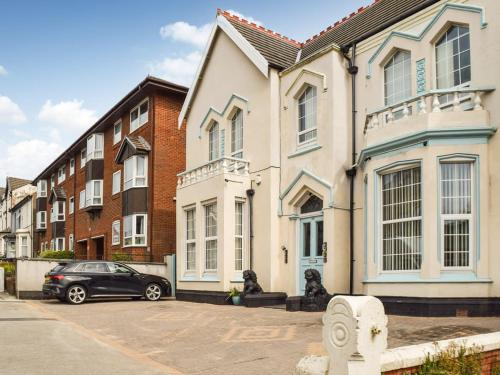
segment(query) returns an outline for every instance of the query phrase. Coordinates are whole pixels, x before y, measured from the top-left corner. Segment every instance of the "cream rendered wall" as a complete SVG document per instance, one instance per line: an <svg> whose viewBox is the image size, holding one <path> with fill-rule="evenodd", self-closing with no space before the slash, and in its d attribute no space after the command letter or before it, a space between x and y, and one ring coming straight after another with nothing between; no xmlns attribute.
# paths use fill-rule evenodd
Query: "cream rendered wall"
<svg viewBox="0 0 500 375"><path fill-rule="evenodd" d="M249 210L246 189L255 188L254 207L254 243L253 268L257 273L261 284L266 291L272 290L271 268L274 261L273 256L278 253L277 204L279 171L279 148L275 147L279 136L279 81L276 70L270 69L268 79L260 72L225 33L219 31L217 36L187 119L187 170L208 164L208 121L205 117L211 108L221 114L233 95L239 96L233 102L244 111L244 159L249 161L250 177L231 177L226 180L222 174L177 190L177 273L179 289L202 290L227 290L232 285L240 286L241 276L234 273L234 200L239 199L244 201L245 217ZM218 273L206 274L202 269L204 247L203 240L203 201L217 198L218 210ZM197 213L196 217L198 268L194 275L185 273L185 206L196 205ZM221 116L211 111L208 117L219 120L219 129L225 128L225 155L230 157L231 133L230 121L232 105ZM247 240L245 247L244 269L249 267L249 245ZM248 239L248 221L244 228ZM255 182L256 177L260 183Z"/></svg>
<svg viewBox="0 0 500 375"><path fill-rule="evenodd" d="M500 276L496 271L500 264L500 254L495 250L500 240L500 201L498 197L500 172L499 157L500 150L499 137L497 133L491 137L487 144L466 144L471 142L444 142L440 145L431 144L425 147L380 155L367 162L359 172L356 181L356 202L363 202L366 217L361 210L356 213L356 238L363 238L364 220L368 221L367 242L367 260L355 262L355 292L379 295L447 297L500 297ZM412 73L412 95L416 95L415 62L421 58L426 58L426 90L435 88L435 70L434 43L451 22L468 24L470 29L472 71L471 87L491 86L500 87L500 71L495 68L500 60L500 27L496 21L500 16L500 3L493 0L475 0L471 1L452 1L455 3L483 7L485 20L489 23L481 28L481 14L455 9L448 9L435 23L420 42L398 37L392 38L373 63L371 76L367 77L369 60L388 36L390 31L408 31L418 34L442 8L448 1L442 1L413 16L406 19L387 30L359 44L356 64L360 67L357 80L358 101L357 132L357 153L365 146L365 138L362 133L367 112L384 106L383 75L383 65L393 49L398 48L411 51ZM382 166L409 159L421 159L423 167L424 217L424 241L422 270L420 276L424 281L409 283L362 283L365 278L372 279L379 276L373 257L374 194L373 189L373 171ZM441 278L440 265L437 255L438 242L437 233L437 156L454 153L477 154L480 158L480 229L481 256L474 271L477 282L445 283ZM488 125L497 127L500 119L498 91L483 95L483 106L489 112L490 120ZM365 244L361 240L356 242L356 260L364 259ZM393 137L405 135L400 133L395 122L392 126L394 130ZM364 184L366 179L368 202L364 202ZM382 130L387 133L387 139L391 138L389 127ZM367 262L367 274L365 275L365 262Z"/></svg>
<svg viewBox="0 0 500 375"><path fill-rule="evenodd" d="M344 293L348 291L348 274L349 240L348 233L349 182L345 172L350 166L350 129L349 125L350 105L350 79L344 66L345 60L338 50L333 49L312 61L301 65L281 75L281 152L282 168L280 188L281 192L290 187L301 171L306 171L327 183L329 187L308 176L299 179L282 201L282 215L280 219L281 237L281 245L288 249L288 264L284 264L282 253L276 275L280 282L280 289L291 295L297 295L298 281L304 277L302 273L298 273L300 256L299 241L299 221L296 216L303 201L304 193L311 192L323 198L324 238L328 248L327 262L323 266L323 282L330 293ZM306 149L298 146L297 138L298 126L298 98L307 85L315 86L317 94L317 142L313 146L314 150L300 154Z"/></svg>

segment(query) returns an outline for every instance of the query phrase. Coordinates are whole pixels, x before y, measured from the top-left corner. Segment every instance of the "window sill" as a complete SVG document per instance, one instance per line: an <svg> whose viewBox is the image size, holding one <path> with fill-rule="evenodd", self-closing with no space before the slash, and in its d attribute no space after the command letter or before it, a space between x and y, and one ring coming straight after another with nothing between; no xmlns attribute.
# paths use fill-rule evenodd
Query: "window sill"
<svg viewBox="0 0 500 375"><path fill-rule="evenodd" d="M472 272L459 272L455 273L441 274L439 278L421 278L420 274L408 273L400 273L382 274L374 278L363 280L363 284L406 283L424 283L422 284L431 283L429 284L438 283L492 283L493 281L489 278L479 278Z"/></svg>
<svg viewBox="0 0 500 375"><path fill-rule="evenodd" d="M307 153L315 151L322 148L322 146L317 144L312 144L314 145L308 145L297 148L297 150L293 153L288 155L288 158L292 158L303 155Z"/></svg>
<svg viewBox="0 0 500 375"><path fill-rule="evenodd" d="M142 245L137 245L131 244L133 245L123 245L123 248L147 248L148 246L144 244Z"/></svg>
<svg viewBox="0 0 500 375"><path fill-rule="evenodd" d="M183 277L177 281L186 282L221 282L220 278L216 275L204 275L201 277L199 277L195 275L191 275L187 274L188 275L181 276Z"/></svg>

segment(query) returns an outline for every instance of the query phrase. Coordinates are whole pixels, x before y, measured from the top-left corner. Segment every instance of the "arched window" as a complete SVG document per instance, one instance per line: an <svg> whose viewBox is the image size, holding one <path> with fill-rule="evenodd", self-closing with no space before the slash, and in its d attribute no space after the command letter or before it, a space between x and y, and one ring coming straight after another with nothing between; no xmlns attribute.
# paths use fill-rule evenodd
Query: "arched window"
<svg viewBox="0 0 500 375"><path fill-rule="evenodd" d="M384 83L385 105L390 105L404 100L411 96L411 56L410 52L404 51L397 51L391 58L384 68Z"/></svg>
<svg viewBox="0 0 500 375"><path fill-rule="evenodd" d="M215 121L210 128L209 131L209 160L211 161L219 158L219 124Z"/></svg>
<svg viewBox="0 0 500 375"><path fill-rule="evenodd" d="M237 108L237 110L231 121L231 156L235 158L243 158L243 115L241 110Z"/></svg>
<svg viewBox="0 0 500 375"><path fill-rule="evenodd" d="M450 88L468 83L471 79L471 66L469 28L466 26L452 26L441 38L436 44L436 66L437 88L440 89Z"/></svg>
<svg viewBox="0 0 500 375"><path fill-rule="evenodd" d="M311 195L308 199L300 208L301 215L302 214L312 213L315 212L322 211L323 207L323 200L318 197L314 195Z"/></svg>
<svg viewBox="0 0 500 375"><path fill-rule="evenodd" d="M299 124L298 133L298 144L300 145L312 142L316 140L317 135L316 112L316 102L317 104L316 88L312 86L308 86L301 95L298 100L298 120Z"/></svg>

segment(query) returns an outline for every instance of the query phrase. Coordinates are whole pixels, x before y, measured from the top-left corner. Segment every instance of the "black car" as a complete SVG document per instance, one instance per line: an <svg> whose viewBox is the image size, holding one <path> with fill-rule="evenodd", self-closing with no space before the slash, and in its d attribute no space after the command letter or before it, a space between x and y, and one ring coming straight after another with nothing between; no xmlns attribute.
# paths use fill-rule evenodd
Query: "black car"
<svg viewBox="0 0 500 375"><path fill-rule="evenodd" d="M72 304L82 304L87 298L128 297L139 300L143 297L150 301L157 301L163 296L171 296L171 283L163 277L140 273L125 264L115 262L95 261L77 261L79 262L61 263L45 275L45 282L43 286L43 294L47 297L55 297L61 301L66 301Z"/></svg>

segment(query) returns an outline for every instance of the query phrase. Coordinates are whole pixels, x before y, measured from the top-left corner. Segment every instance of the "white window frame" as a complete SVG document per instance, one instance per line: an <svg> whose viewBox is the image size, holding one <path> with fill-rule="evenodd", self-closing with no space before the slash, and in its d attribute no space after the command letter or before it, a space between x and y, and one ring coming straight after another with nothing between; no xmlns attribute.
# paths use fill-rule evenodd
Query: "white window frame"
<svg viewBox="0 0 500 375"><path fill-rule="evenodd" d="M218 243L219 245L218 236L217 209L217 201L212 201L203 204L203 214L204 222L203 220L204 236L204 268L205 272L212 273L217 272L218 268ZM210 206L215 206L215 229L216 235L209 236L207 232L207 224L208 220L207 211ZM211 241L215 241L216 246L215 247L215 268L210 268L207 266L208 258L207 254L209 250L207 247L207 243Z"/></svg>
<svg viewBox="0 0 500 375"><path fill-rule="evenodd" d="M58 237L56 238L51 240L51 244L52 250L61 251L65 250L65 238L63 237ZM63 244L62 245L62 246L59 245Z"/></svg>
<svg viewBox="0 0 500 375"><path fill-rule="evenodd" d="M74 251L74 235L72 232L69 236L68 240L69 244L68 249L70 251Z"/></svg>
<svg viewBox="0 0 500 375"><path fill-rule="evenodd" d="M451 271L456 270L460 271L473 269L473 261L475 252L474 245L475 236L477 235L475 231L475 216L476 204L475 199L476 189L474 181L475 181L475 164L473 160L469 159L462 160L455 159L451 160L442 160L439 164L439 178L438 182L439 186L439 202L440 224L441 268L444 271ZM471 189L470 193L471 207L471 213L467 214L444 214L442 211L442 201L443 197L442 184L442 172L441 165L443 164L469 164L470 172L470 179ZM469 239L468 266L445 266L445 230L444 226L447 220L469 220Z"/></svg>
<svg viewBox="0 0 500 375"><path fill-rule="evenodd" d="M147 247L147 214L135 214L129 215L123 218L124 227L123 234L123 247ZM137 231L137 217L143 217L143 225L144 233L138 234ZM130 220L131 232L130 236L126 236L126 229L129 225ZM138 238L143 238L143 243L137 242Z"/></svg>
<svg viewBox="0 0 500 375"><path fill-rule="evenodd" d="M146 98L130 111L130 133L131 133L138 129L148 122L149 118L149 98ZM147 111L143 113L141 113L141 108L146 102L147 104ZM132 120L132 116L133 112L137 112L137 118L134 120Z"/></svg>
<svg viewBox="0 0 500 375"><path fill-rule="evenodd" d="M28 236L20 236L20 247L19 245L20 254L18 254L22 257L27 256L25 257L30 257L29 252L29 245ZM25 240L26 244L23 243ZM25 251L23 249L24 247ZM26 255L23 254L25 253Z"/></svg>
<svg viewBox="0 0 500 375"><path fill-rule="evenodd" d="M384 105L388 106L409 98L411 97L412 87L412 59L411 52L406 50L396 50L384 66ZM396 92L394 86L397 81L395 78L395 71L399 64L402 66L403 78L402 80L403 90ZM405 57L401 62L395 63L395 57L401 54ZM392 85L393 89L390 96L388 96L388 87ZM391 81L387 80L388 71L391 71ZM401 94L400 98L395 94ZM398 111L398 109L394 109L393 111Z"/></svg>
<svg viewBox="0 0 500 375"><path fill-rule="evenodd" d="M115 145L121 141L122 137L122 123L121 119L114 123L113 130L113 145ZM119 129L118 133L117 130L117 129Z"/></svg>
<svg viewBox="0 0 500 375"><path fill-rule="evenodd" d="M37 212L36 221L36 229L46 229L47 227L47 211L39 211ZM43 218L45 220L42 220L42 216Z"/></svg>
<svg viewBox="0 0 500 375"><path fill-rule="evenodd" d="M85 196L85 207L98 206L102 206L103 202L103 180L91 180L86 183ZM100 194L96 194L96 184L100 186L99 191L100 189Z"/></svg>
<svg viewBox="0 0 500 375"><path fill-rule="evenodd" d="M121 171L119 170L113 173L112 184L112 196L121 192Z"/></svg>
<svg viewBox="0 0 500 375"><path fill-rule="evenodd" d="M80 167L81 169L85 167L87 159L87 150L88 149L84 148L80 151Z"/></svg>
<svg viewBox="0 0 500 375"><path fill-rule="evenodd" d="M37 183L37 196L40 197L47 197L47 180L39 180Z"/></svg>
<svg viewBox="0 0 500 375"><path fill-rule="evenodd" d="M85 190L81 190L79 194L79 209L83 209L85 208L86 198L86 194Z"/></svg>
<svg viewBox="0 0 500 375"><path fill-rule="evenodd" d="M196 259L197 257L196 232L196 207L192 206L184 209L185 215L185 221L186 227L185 236L185 259L186 257L185 266L186 272L192 272L196 271L197 263ZM192 264L190 266L189 258L190 246L194 244L194 249L190 248L192 252L194 250L194 256ZM190 238L189 229L189 214L192 213L192 238Z"/></svg>
<svg viewBox="0 0 500 375"><path fill-rule="evenodd" d="M55 174L52 174L51 176L50 183L51 189L55 187Z"/></svg>
<svg viewBox="0 0 500 375"><path fill-rule="evenodd" d="M51 207L51 222L58 222L65 221L65 201L54 201ZM62 208L62 212L60 212L60 208Z"/></svg>
<svg viewBox="0 0 500 375"><path fill-rule="evenodd" d="M148 187L148 159L147 155L135 155L125 160L124 164L123 183L123 191L133 188L144 187ZM139 176L137 166L139 158L144 160L144 174ZM132 163L131 176L128 175L128 167L129 163ZM142 185L140 182L142 179L144 182Z"/></svg>
<svg viewBox="0 0 500 375"><path fill-rule="evenodd" d="M244 270L245 248L245 241L244 234L245 236L244 223L244 211L245 213L244 201L236 200L235 203L235 216L234 239L234 270L237 272L241 272ZM238 240L241 241L241 258L239 259L238 255L237 244ZM238 259L242 263L239 269L237 265ZM238 215L238 207L240 207L240 212Z"/></svg>
<svg viewBox="0 0 500 375"><path fill-rule="evenodd" d="M219 159L217 158L221 157L220 152L220 127L218 122L213 122L210 127L208 131L209 153L209 161L213 161Z"/></svg>
<svg viewBox="0 0 500 375"><path fill-rule="evenodd" d="M378 240L379 246L379 273L389 274L406 273L418 273L422 271L423 249L423 204L424 204L422 191L423 185L423 169L421 163L414 163L412 164L406 164L399 167L382 171L378 174L379 184L378 193L380 201L379 213L377 219L380 221L379 226L379 236ZM390 220L383 220L383 211L384 207L383 202L383 177L386 175L404 171L416 168L420 168L420 216L414 216L406 218ZM383 230L384 224L389 224L403 222L417 221L420 220L420 229L421 233L420 246L420 268L394 270L395 269L388 270L384 270L384 235Z"/></svg>
<svg viewBox="0 0 500 375"><path fill-rule="evenodd" d="M71 196L69 199L69 214L73 214L74 212L74 196Z"/></svg>
<svg viewBox="0 0 500 375"><path fill-rule="evenodd" d="M94 133L87 138L87 154L86 161L94 160L99 159L104 159L104 133ZM100 145L97 144L100 143Z"/></svg>
<svg viewBox="0 0 500 375"><path fill-rule="evenodd" d="M231 120L231 156L234 158L238 158L243 159L244 135L243 111L238 107Z"/></svg>
<svg viewBox="0 0 500 375"><path fill-rule="evenodd" d="M60 166L58 170L58 175L57 180L58 184L60 184L64 182L66 178L66 164Z"/></svg>
<svg viewBox="0 0 500 375"><path fill-rule="evenodd" d="M69 174L70 176L74 175L75 169L75 159L73 158L70 159L69 168Z"/></svg>
<svg viewBox="0 0 500 375"><path fill-rule="evenodd" d="M121 235L120 230L121 232L121 221L119 220L114 220L112 224L112 245L119 245L120 243ZM116 231L117 233L117 234L115 233Z"/></svg>
<svg viewBox="0 0 500 375"><path fill-rule="evenodd" d="M297 98L297 143L298 147L302 147L308 145L316 143L318 135L317 133L318 129L317 124L317 109L318 105L317 98L317 88L311 85L307 85L300 94ZM304 116L305 120L308 116L313 116L313 121L314 125L312 127L301 130L301 125L300 106L302 105L301 101L304 96ZM313 100L313 113L308 115L306 112L308 100ZM300 138L303 135L314 132L314 137L301 141ZM305 98L306 94L309 89L313 90L314 96L310 99L306 100Z"/></svg>

